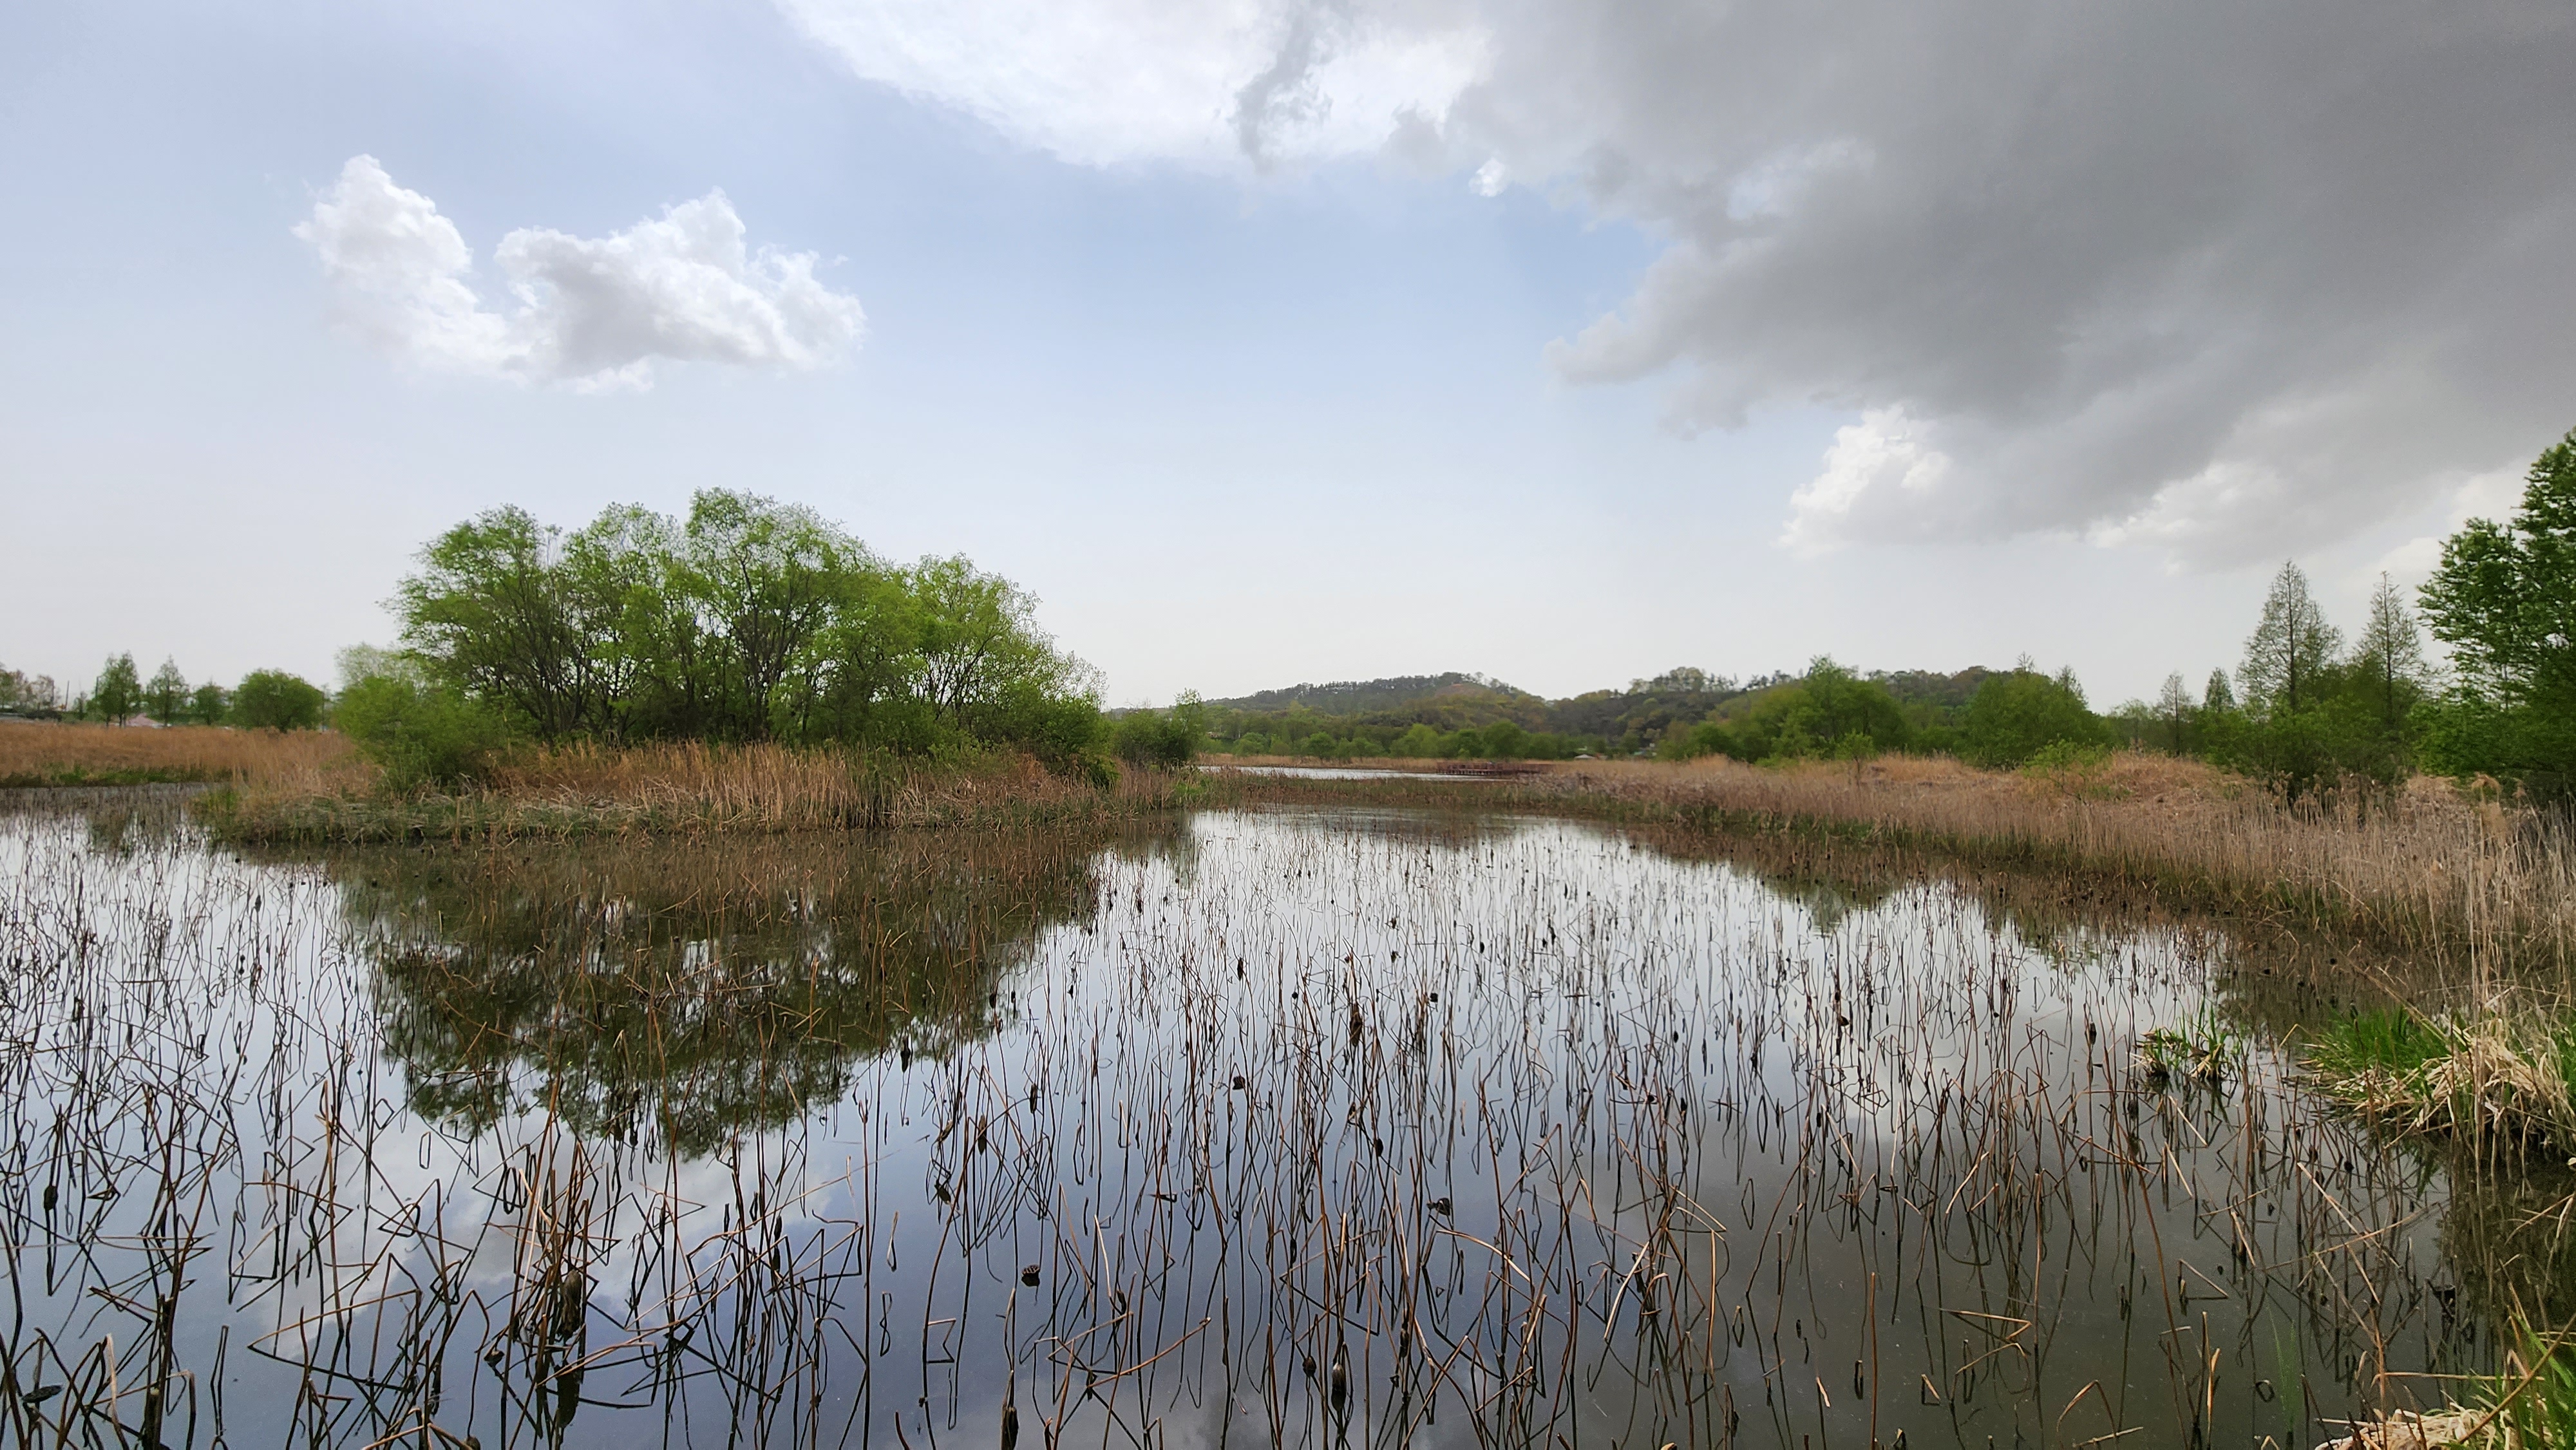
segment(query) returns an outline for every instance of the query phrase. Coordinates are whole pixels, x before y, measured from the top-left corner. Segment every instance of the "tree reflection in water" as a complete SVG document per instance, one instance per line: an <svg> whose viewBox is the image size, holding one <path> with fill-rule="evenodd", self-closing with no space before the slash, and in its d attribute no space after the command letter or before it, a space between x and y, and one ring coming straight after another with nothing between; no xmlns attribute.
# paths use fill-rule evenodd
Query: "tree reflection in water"
<svg viewBox="0 0 2576 1450"><path fill-rule="evenodd" d="M331 870L374 972L385 1051L408 1071L410 1108L457 1131L477 1132L513 1112L548 1109L585 1138L656 1139L684 1157L704 1153L738 1131L775 1126L842 1095L852 1066L875 1055L936 1056L993 1030L1002 976L1050 928L1087 919L1096 904L1098 840L1066 835L910 832L883 835L643 842L569 850L530 845L477 854L391 851L335 858Z"/></svg>

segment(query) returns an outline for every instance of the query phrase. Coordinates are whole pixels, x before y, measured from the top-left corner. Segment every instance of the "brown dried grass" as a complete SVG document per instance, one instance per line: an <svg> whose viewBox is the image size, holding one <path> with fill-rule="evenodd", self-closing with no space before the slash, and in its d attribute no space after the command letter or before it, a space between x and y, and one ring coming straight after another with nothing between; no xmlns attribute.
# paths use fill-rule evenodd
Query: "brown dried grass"
<svg viewBox="0 0 2576 1450"><path fill-rule="evenodd" d="M157 729L93 723L0 721L0 787L169 782L217 782L274 787L296 782L322 782L356 762L346 737L323 731L240 730L214 726L178 726Z"/></svg>
<svg viewBox="0 0 2576 1450"><path fill-rule="evenodd" d="M673 741L612 748L589 744L524 748L503 760L480 787L454 795L405 800L386 798L356 773L333 781L296 780L236 792L212 812L218 828L237 838L371 840L411 837L512 838L530 836L786 831L954 825L1020 825L1139 816L1173 806L1175 779L1169 772L1129 771L1107 792L1055 773L1021 752L993 751L960 761L933 762L873 753L760 744L731 746Z"/></svg>
<svg viewBox="0 0 2576 1450"><path fill-rule="evenodd" d="M2343 932L2355 929L2458 984L2469 984L2484 965L2522 958L2576 971L2576 861L2563 834L2541 829L2535 817L2463 794L2447 781L2419 778L2397 792L2355 791L2286 802L2254 783L2195 761L2142 752L2118 752L2096 764L2043 774L1981 770L1947 758L1899 758L1754 767L1729 760L1558 762L1535 776L1509 781L1333 780L1234 773L1219 776L1230 798L1284 802L1348 800L1569 811L1627 822L1670 823L1722 835L1802 830L1957 855L1982 864L2084 876L2181 909L2229 911Z"/></svg>
<svg viewBox="0 0 2576 1450"><path fill-rule="evenodd" d="M2566 963L2576 956L2576 861L2558 838L2514 811L2465 795L2446 781L2420 777L2400 791L2333 793L2293 803L2201 762L2122 751L2095 768L2044 775L1982 771L1948 759L1899 758L1767 768L1726 761L1581 763L1554 771L1534 787L1706 816L1836 822L1927 844L1974 845L1985 855L2109 870L2150 881L2207 884L2226 897L2365 926L2376 934L2426 950L2516 948Z"/></svg>

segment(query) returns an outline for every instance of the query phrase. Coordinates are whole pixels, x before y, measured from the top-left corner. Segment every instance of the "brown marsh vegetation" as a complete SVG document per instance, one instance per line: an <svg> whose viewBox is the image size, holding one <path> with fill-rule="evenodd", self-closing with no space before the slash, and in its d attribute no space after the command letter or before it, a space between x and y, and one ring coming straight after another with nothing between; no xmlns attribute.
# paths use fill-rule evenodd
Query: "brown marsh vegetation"
<svg viewBox="0 0 2576 1450"><path fill-rule="evenodd" d="M2288 925L2354 931L2395 950L2444 960L2464 984L2500 957L2565 970L2576 966L2576 838L2537 817L2468 796L2447 782L2419 777L2401 792L2317 796L2291 803L2200 762L2122 751L2091 765L2050 773L1984 771L1941 757L1751 767L1734 761L1573 763L1514 782L1354 781L1241 774L1231 778L1238 799L1483 802L1733 833L1820 829L1924 848L1978 863L2083 873L2127 892L2151 892L2178 906L2250 913Z"/></svg>
<svg viewBox="0 0 2576 1450"><path fill-rule="evenodd" d="M924 832L223 854L147 793L0 817L0 1109L10 1153L0 1203L14 1302L0 1375L0 1436L14 1443L665 1444L1700 1444L1791 1447L2313 1445L2344 1419L2445 1401L2449 1375L2493 1371L2511 1315L2570 1306L2547 1174L2395 1147L2313 1092L2269 1025L2339 1006L2325 943L2253 943L2152 898L1990 869L1940 872L1893 843L1380 808L1210 811L1136 830ZM2213 1045L2211 1071L2160 1075L2138 1057L2159 1030Z"/></svg>
<svg viewBox="0 0 2576 1450"><path fill-rule="evenodd" d="M266 789L315 789L337 779L341 769L356 764L350 745L343 737L314 731L239 730L216 726L134 728L94 723L0 720L0 789L85 785L131 785L160 782L211 782L253 785Z"/></svg>
<svg viewBox="0 0 2576 1450"><path fill-rule="evenodd" d="M518 749L494 766L486 783L452 793L387 794L368 773L248 786L204 802L201 810L219 833L236 841L362 842L419 839L492 840L949 827L1026 827L1037 824L1129 819L1169 810L1187 797L1170 772L1130 771L1105 788L1049 770L1024 753L1002 750L974 752L958 759L929 760L854 749L668 742L611 748L582 743Z"/></svg>

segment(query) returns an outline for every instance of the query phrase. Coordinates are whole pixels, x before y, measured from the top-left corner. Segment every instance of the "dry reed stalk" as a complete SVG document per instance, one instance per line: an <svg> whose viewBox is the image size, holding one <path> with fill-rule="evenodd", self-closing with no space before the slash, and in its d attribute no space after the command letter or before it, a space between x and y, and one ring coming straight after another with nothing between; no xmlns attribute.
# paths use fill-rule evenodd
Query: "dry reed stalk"
<svg viewBox="0 0 2576 1450"><path fill-rule="evenodd" d="M154 729L88 723L0 721L0 786L39 786L63 783L131 783L143 780L224 782L271 787L305 786L335 781L344 768L355 763L350 741L334 732L243 730L210 726L182 726Z"/></svg>
<svg viewBox="0 0 2576 1450"><path fill-rule="evenodd" d="M361 776L309 777L241 790L223 809L226 834L253 839L381 839L411 836L497 838L606 834L763 832L958 825L1022 825L1134 817L1170 807L1179 778L1168 772L1131 769L1107 792L1047 769L1025 753L995 751L958 763L938 763L869 752L798 748L772 743L742 745L671 742L614 747L585 743L523 749L506 758L479 788L448 796L396 802L368 796Z"/></svg>

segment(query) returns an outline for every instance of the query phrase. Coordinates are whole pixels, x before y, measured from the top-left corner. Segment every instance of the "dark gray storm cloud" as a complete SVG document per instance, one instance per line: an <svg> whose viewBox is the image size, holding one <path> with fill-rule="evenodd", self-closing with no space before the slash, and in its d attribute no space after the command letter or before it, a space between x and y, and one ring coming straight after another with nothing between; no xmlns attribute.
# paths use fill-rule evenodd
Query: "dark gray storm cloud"
<svg viewBox="0 0 2576 1450"><path fill-rule="evenodd" d="M2244 4L2013 0L1779 2L1536 6L1495 13L1491 69L1454 104L1443 132L1455 147L1491 150L1516 177L1560 179L1599 212L1635 219L1671 241L1632 299L1556 349L1557 366L1576 380L1674 377L1673 414L1685 426L1728 426L1767 402L1818 401L1863 412L1792 506L1795 542L2082 531L2223 558L2347 532L2469 472L2527 455L2576 419L2576 5L2328 0Z"/></svg>
<svg viewBox="0 0 2576 1450"><path fill-rule="evenodd" d="M1682 427L1730 427L1766 405L1822 403L1857 415L1788 506L1791 543L2076 533L2222 561L2346 534L2536 449L2576 420L2576 4L2558 0L1244 0L1219 6L1128 0L779 0L809 32L867 77L965 109L1018 138L1087 165L1150 159L1259 169L1372 151L1472 176L1480 193L1531 185L1650 230L1669 246L1626 303L1556 346L1555 365L1580 382L1664 379Z"/></svg>

